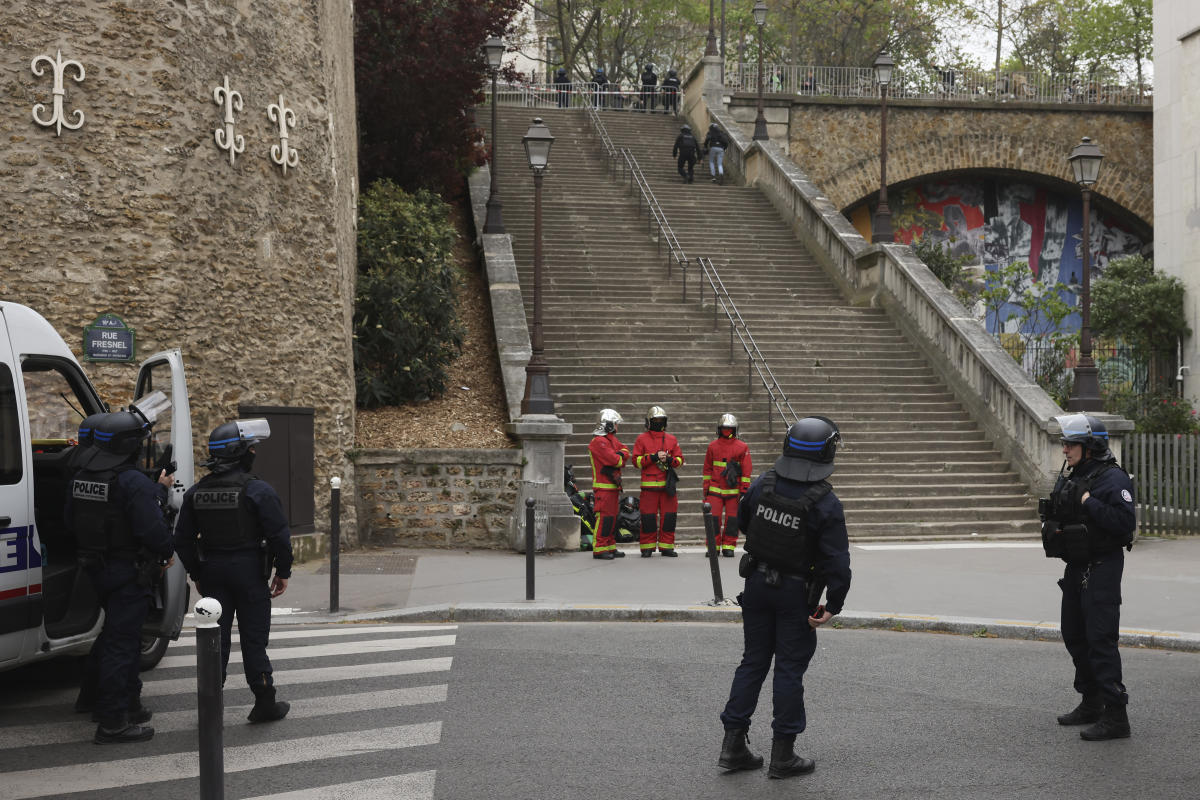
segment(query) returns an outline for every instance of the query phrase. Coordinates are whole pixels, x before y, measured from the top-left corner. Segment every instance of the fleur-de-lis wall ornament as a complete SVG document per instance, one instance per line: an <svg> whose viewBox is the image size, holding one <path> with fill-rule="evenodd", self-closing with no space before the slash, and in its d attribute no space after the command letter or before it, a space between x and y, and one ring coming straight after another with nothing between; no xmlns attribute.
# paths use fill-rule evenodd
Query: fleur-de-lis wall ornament
<svg viewBox="0 0 1200 800"><path fill-rule="evenodd" d="M279 144L271 146L271 155L272 161L281 167L285 176L289 167L295 168L299 161L298 153L296 149L289 147L289 127L295 127L296 117L293 110L285 106L283 95L278 95L278 103L273 103L268 106L267 113L270 120L279 124Z"/></svg>
<svg viewBox="0 0 1200 800"><path fill-rule="evenodd" d="M224 107L224 127L215 129L214 134L216 143L219 148L228 151L230 164L234 166L236 155L244 152L245 147L244 136L234 133L234 111L240 112L243 107L242 97L238 91L230 89L228 76L226 75L222 86L215 87L213 91L214 102Z"/></svg>
<svg viewBox="0 0 1200 800"><path fill-rule="evenodd" d="M70 130L76 130L83 125L84 117L82 111L76 109L72 115L76 121L72 125L64 116L64 75L67 67L74 67L78 72L74 80L81 83L85 77L85 69L78 61L72 60L63 61L60 48L53 60L47 55L39 55L31 61L31 70L35 76L41 77L44 73L44 68L40 66L40 62L44 62L52 67L54 80L53 91L53 102L50 120L39 118L39 113L45 111L45 105L41 103L35 104L32 109L33 120L44 127L56 126L56 135L61 136L61 131L64 126Z"/></svg>

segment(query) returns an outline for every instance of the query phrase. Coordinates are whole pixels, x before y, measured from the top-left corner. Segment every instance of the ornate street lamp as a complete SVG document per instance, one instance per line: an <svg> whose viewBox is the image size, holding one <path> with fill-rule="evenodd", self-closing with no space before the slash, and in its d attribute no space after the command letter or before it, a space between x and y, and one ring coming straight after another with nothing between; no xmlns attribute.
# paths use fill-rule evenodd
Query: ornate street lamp
<svg viewBox="0 0 1200 800"><path fill-rule="evenodd" d="M554 138L541 118L535 118L523 141L529 165L533 172L535 188L534 241L534 317L531 347L531 358L526 367L526 384L521 406L521 414L554 414L554 403L549 386L549 366L545 360L542 327L542 303L541 298L542 276L542 178L548 166L549 154Z"/></svg>
<svg viewBox="0 0 1200 800"><path fill-rule="evenodd" d="M889 243L894 241L890 209L888 205L886 172L887 156L887 91L890 83L895 62L887 52L880 52L873 65L877 82L880 86L881 100L880 152L881 170L879 200L877 210L873 220L872 243Z"/></svg>
<svg viewBox="0 0 1200 800"><path fill-rule="evenodd" d="M759 0L752 9L753 17L758 29L758 76L757 99L757 114L755 122L755 128L752 139L757 140L769 140L764 112L763 99L763 29L766 21L767 7L763 0Z"/></svg>
<svg viewBox="0 0 1200 800"><path fill-rule="evenodd" d="M714 0L710 0L709 17L709 26L706 43L705 56L718 55L715 30L714 9Z"/></svg>
<svg viewBox="0 0 1200 800"><path fill-rule="evenodd" d="M1081 229L1082 251L1082 290L1080 344L1080 358L1075 368L1073 389L1066 408L1072 411L1103 411L1103 402L1100 396L1097 369L1093 360L1090 321L1090 199L1091 187L1097 182L1103 155L1097 145L1088 137L1083 137L1080 143L1074 147L1069 158L1076 182L1081 187L1082 203L1082 222Z"/></svg>
<svg viewBox="0 0 1200 800"><path fill-rule="evenodd" d="M502 234L506 233L502 217L502 205L497 175L498 169L498 158L497 97L497 77L505 50L504 42L500 37L492 36L485 43L486 56L492 79L491 94L491 123L492 155L490 167L490 182L489 195L486 205L486 218L484 228L485 234Z"/></svg>

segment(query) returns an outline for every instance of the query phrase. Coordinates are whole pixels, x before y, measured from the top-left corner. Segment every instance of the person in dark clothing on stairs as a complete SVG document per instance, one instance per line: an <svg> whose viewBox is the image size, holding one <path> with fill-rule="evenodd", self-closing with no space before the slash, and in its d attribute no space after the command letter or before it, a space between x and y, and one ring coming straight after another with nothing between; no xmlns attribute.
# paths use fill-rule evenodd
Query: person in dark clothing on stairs
<svg viewBox="0 0 1200 800"><path fill-rule="evenodd" d="M641 98L642 110L646 112L652 112L656 106L658 77L650 65L646 65L641 76Z"/></svg>
<svg viewBox="0 0 1200 800"><path fill-rule="evenodd" d="M712 181L723 184L724 171L723 166L723 154L728 145L728 141L724 134L715 123L711 123L704 144L709 154L709 168Z"/></svg>
<svg viewBox="0 0 1200 800"><path fill-rule="evenodd" d="M684 183L692 183L694 179L694 168L696 161L699 144L691 130L690 125L685 124L681 126L680 132L675 141L673 149L673 155L677 160L677 169ZM684 169L685 163L687 168L686 173Z"/></svg>
<svg viewBox="0 0 1200 800"><path fill-rule="evenodd" d="M664 113L669 113L678 114L679 94L681 87L681 82L675 69L670 69L667 76L662 82L662 103Z"/></svg>

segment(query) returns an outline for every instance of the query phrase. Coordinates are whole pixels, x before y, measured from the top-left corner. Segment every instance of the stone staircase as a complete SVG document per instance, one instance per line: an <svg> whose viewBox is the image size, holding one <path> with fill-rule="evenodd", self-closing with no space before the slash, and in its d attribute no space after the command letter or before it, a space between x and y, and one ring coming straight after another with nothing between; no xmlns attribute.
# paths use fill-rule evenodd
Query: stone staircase
<svg viewBox="0 0 1200 800"><path fill-rule="evenodd" d="M634 152L687 256L711 258L797 415L828 415L840 425L844 440L832 481L845 506L850 535L855 539L1035 536L1036 508L1027 489L917 350L881 310L851 306L757 189L710 183L706 163L697 163L695 184L681 183L670 154L679 121L666 116L609 111L601 116L613 142ZM591 486L586 448L599 409L612 406L626 418L618 436L631 450L650 405L662 405L670 415L669 430L679 438L687 464L681 467L679 537L697 540L703 538L700 489L704 452L722 412L736 413L758 474L778 456L785 427L773 409L773 432L768 435L766 395L755 373L749 394L747 359L737 343L731 364L729 327L722 316L715 329L710 293L702 308L696 290L698 270L690 270L688 299L683 300L678 268L669 279L665 251L659 252L627 187L611 177L605 156L581 111L540 111L556 139L543 185L543 321L546 352L557 413L574 426L565 452L582 489ZM520 141L534 115L530 110L501 107L499 152L505 224L510 235L532 324L533 182ZM637 470L625 469L626 493L637 493Z"/></svg>

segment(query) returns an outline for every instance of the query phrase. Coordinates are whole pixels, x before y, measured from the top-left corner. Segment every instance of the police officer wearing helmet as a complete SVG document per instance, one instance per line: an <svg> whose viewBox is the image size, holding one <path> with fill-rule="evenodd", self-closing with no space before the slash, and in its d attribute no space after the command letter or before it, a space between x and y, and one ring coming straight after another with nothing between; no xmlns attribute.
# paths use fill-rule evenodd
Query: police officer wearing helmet
<svg viewBox="0 0 1200 800"><path fill-rule="evenodd" d="M269 438L270 428L266 419L228 421L213 430L209 438L209 474L196 483L184 496L176 532L176 550L201 594L217 599L223 608L220 620L223 676L227 674L233 616L237 614L244 673L256 700L247 718L253 723L283 719L290 707L288 703L277 701L271 663L266 653L269 637L272 599L286 590L293 560L289 527L277 492L250 472L255 455L255 445Z"/></svg>
<svg viewBox="0 0 1200 800"><path fill-rule="evenodd" d="M106 414L92 425L93 448L71 481L65 520L75 539L79 561L93 584L105 615L101 634L93 644L87 672L76 707L80 711L91 710L98 725L92 740L98 744L141 742L152 738L155 729L145 725L153 714L141 704L140 674L141 630L150 608L153 586L173 556L170 531L163 511L174 477L161 470L156 482L137 468L136 461L154 421L170 403L160 391L123 411Z"/></svg>
<svg viewBox="0 0 1200 800"><path fill-rule="evenodd" d="M678 113L678 101L681 84L680 80L675 69L669 69L667 77L662 81L663 107L664 113Z"/></svg>
<svg viewBox="0 0 1200 800"><path fill-rule="evenodd" d="M1079 733L1084 740L1105 740L1130 736L1126 706L1129 699L1123 683L1118 641L1124 550L1131 547L1136 523L1131 480L1108 448L1108 434L1102 421L1091 415L1073 414L1056 417L1061 429L1065 462L1049 499L1041 501L1043 543L1047 557L1062 558L1066 563L1063 579L1058 582L1062 590L1061 619L1062 637L1075 665L1074 689L1083 697L1075 709L1056 718L1064 726L1089 725Z"/></svg>
<svg viewBox="0 0 1200 800"><path fill-rule="evenodd" d="M739 572L747 580L739 601L742 608L745 646L743 658L734 675L728 701L720 717L726 731L718 764L727 771L761 768L764 759L748 750L747 735L763 682L774 658L773 701L773 742L768 777L785 778L812 772L816 763L793 753L795 737L806 729L803 676L816 649L816 629L841 612L851 581L849 550L843 508L827 480L834 470L834 458L840 435L836 424L824 417L805 417L791 426L785 436L782 454L773 467L755 480L739 507L738 520L747 541ZM819 604L822 587L827 594L824 606Z"/></svg>
<svg viewBox="0 0 1200 800"><path fill-rule="evenodd" d="M694 169L699 148L699 143L688 124L683 124L673 146L673 156L677 161L677 171L684 183L692 183L694 179Z"/></svg>

